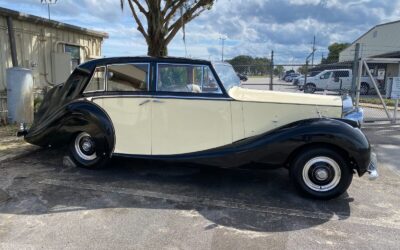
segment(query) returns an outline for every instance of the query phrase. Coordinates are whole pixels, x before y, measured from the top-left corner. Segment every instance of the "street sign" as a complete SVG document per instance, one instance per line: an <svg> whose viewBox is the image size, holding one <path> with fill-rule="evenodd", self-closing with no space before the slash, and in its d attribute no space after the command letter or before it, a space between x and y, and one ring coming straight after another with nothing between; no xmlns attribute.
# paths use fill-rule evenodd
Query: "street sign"
<svg viewBox="0 0 400 250"><path fill-rule="evenodd" d="M400 77L393 77L392 87L391 96L392 99L399 99L400 97Z"/></svg>

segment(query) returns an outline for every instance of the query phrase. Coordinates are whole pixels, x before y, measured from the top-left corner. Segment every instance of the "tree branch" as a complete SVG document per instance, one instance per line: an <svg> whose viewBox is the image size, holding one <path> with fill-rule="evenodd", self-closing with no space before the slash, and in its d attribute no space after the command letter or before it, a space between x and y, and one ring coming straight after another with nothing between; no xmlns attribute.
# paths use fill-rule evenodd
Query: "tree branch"
<svg viewBox="0 0 400 250"><path fill-rule="evenodd" d="M195 14L192 10L191 14L188 14L189 11L187 12L172 25L168 30L169 33L166 39L166 44L170 44L168 43L174 38L177 33L182 27L185 24L189 22L198 16L204 11L207 10L204 8L202 9L201 9L196 13Z"/></svg>
<svg viewBox="0 0 400 250"><path fill-rule="evenodd" d="M182 4L187 0L176 0L176 2L175 0L171 6L169 7L173 8L168 12L167 16L164 19L166 24L167 23L170 21L170 20L174 15L181 6L182 8ZM165 16L166 14L167 13L163 13L163 16Z"/></svg>
<svg viewBox="0 0 400 250"><path fill-rule="evenodd" d="M148 14L148 11L145 10L143 6L142 6L138 0L128 0L128 2L131 2L132 1L136 4L139 9L139 11L146 15Z"/></svg>
<svg viewBox="0 0 400 250"><path fill-rule="evenodd" d="M182 27L185 24L189 22L199 15L205 10L206 10L206 6L213 3L213 0L200 0L191 7L179 18L179 19L174 22L174 24L169 27L168 30L169 33L166 39L166 43L168 44ZM197 13L195 12L198 11Z"/></svg>
<svg viewBox="0 0 400 250"><path fill-rule="evenodd" d="M149 45L150 40L148 35L145 30L137 14L133 4L131 1L136 1L134 0L128 0L129 5L132 12L134 18L138 26L137 29L143 35L146 40L146 41Z"/></svg>

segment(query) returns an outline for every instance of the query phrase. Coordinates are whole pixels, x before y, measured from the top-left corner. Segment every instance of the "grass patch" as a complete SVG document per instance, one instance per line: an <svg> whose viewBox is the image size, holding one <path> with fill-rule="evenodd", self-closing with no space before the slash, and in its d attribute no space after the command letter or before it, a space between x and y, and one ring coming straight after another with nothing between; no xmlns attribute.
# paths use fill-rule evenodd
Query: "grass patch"
<svg viewBox="0 0 400 250"><path fill-rule="evenodd" d="M380 99L378 98L366 98L360 97L360 103L374 104L378 105L382 105L382 103ZM389 106L394 107L395 105L395 99L387 99L385 98L383 99L386 105Z"/></svg>
<svg viewBox="0 0 400 250"><path fill-rule="evenodd" d="M0 135L1 137L8 136L15 136L18 130L18 126L16 125L6 125L4 126L0 126Z"/></svg>

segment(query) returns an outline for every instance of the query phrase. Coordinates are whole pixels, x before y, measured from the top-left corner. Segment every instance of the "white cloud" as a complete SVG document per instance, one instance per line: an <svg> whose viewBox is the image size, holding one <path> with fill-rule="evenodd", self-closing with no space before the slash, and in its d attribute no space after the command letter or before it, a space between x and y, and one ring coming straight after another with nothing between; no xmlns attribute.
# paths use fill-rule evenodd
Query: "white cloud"
<svg viewBox="0 0 400 250"><path fill-rule="evenodd" d="M327 53L327 46L334 42L351 42L374 25L386 21L396 20L400 14L400 1L384 0L378 1L370 0L242 0L218 0L210 11L206 11L202 15L186 26L186 41L187 55L198 57L215 59L220 57L221 46L219 38L222 34L227 37L225 50L228 57L232 57L240 54L249 54L255 56L268 56L271 50L275 50L276 60L283 62L303 62L305 58L310 52L312 37L316 34L319 53ZM89 28L108 32L111 36L104 44L104 54L108 56L131 55L142 55L147 53L147 47L140 33L136 30L136 26L128 7L122 13L118 0L62 0L52 7L52 17L57 20ZM40 4L40 0L20 0L16 1L0 0L0 6L13 9L34 15L47 16L47 8ZM169 47L170 56L185 56L185 48L182 38L182 32L178 34Z"/></svg>

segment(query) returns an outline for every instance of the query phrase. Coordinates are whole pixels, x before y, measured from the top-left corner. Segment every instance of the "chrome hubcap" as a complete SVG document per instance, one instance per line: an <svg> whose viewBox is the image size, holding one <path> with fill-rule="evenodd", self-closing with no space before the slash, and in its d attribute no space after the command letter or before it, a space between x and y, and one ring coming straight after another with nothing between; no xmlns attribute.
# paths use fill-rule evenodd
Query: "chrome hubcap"
<svg viewBox="0 0 400 250"><path fill-rule="evenodd" d="M328 177L328 171L325 169L318 169L315 174L315 176L318 180L323 181L327 179Z"/></svg>
<svg viewBox="0 0 400 250"><path fill-rule="evenodd" d="M79 157L83 159L88 161L96 159L97 156L95 150L95 144L93 140L89 134L85 132L81 132L75 139L75 143L74 144L75 150Z"/></svg>
<svg viewBox="0 0 400 250"><path fill-rule="evenodd" d="M311 159L306 163L303 169L302 177L306 186L315 191L322 192L326 192L331 190L335 188L339 184L341 177L341 171L338 163L334 160L328 157L323 156L319 156Z"/></svg>

